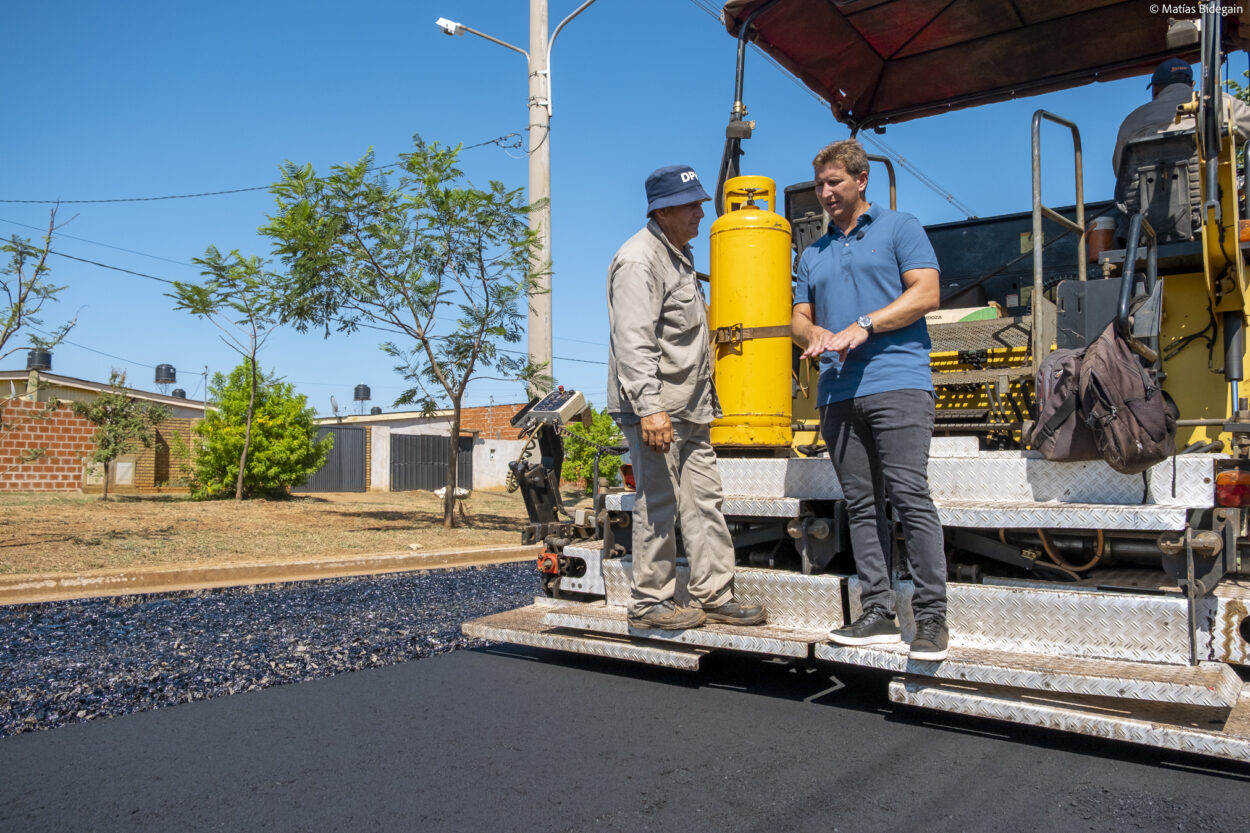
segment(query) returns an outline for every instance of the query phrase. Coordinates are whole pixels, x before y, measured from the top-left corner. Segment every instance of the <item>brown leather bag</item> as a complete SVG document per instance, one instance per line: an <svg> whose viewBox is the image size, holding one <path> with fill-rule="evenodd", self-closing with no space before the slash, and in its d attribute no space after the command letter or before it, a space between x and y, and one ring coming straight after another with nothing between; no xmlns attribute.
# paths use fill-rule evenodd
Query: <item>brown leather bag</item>
<svg viewBox="0 0 1250 833"><path fill-rule="evenodd" d="M1171 399L1159 386L1152 370L1146 369L1125 340L1116 334L1114 321L1085 350L1079 373L1080 410L1093 433L1102 458L1115 470L1128 474L1140 473L1174 453L1178 411Z"/></svg>

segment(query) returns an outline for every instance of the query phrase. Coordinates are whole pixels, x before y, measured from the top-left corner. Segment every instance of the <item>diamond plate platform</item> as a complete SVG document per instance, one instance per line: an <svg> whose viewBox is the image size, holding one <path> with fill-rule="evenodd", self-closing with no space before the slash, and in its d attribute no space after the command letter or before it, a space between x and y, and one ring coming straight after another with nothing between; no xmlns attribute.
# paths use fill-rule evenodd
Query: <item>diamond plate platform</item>
<svg viewBox="0 0 1250 833"><path fill-rule="evenodd" d="M1189 663L1188 609L1185 597L1177 590L1163 595L1098 590L1086 587L1067 589L997 585L949 583L947 621L953 645L995 652L1178 665ZM1200 660L1230 661L1210 651L1211 626L1218 601L1212 596L1198 599ZM893 586L903 639L908 641L914 631L910 607L913 588L911 581L899 581ZM859 578L851 575L847 581L848 607L852 619L861 613Z"/></svg>
<svg viewBox="0 0 1250 833"><path fill-rule="evenodd" d="M1184 529L1189 510L1180 506L1101 504L1050 501L1045 502L988 500L956 500L934 496L934 500L942 526L987 529L1092 529L1138 531L1178 531Z"/></svg>
<svg viewBox="0 0 1250 833"><path fill-rule="evenodd" d="M693 629L677 631L632 628L628 623L625 608L598 603L553 609L542 618L543 625L606 634L644 638L665 645L674 643L705 648L778 656L809 658L812 643L825 638L823 632L785 628L770 624L748 627L708 624Z"/></svg>
<svg viewBox="0 0 1250 833"><path fill-rule="evenodd" d="M760 459L746 458L725 458L717 460L724 494L728 496L742 496L811 499L841 498L841 490L833 466L827 458Z"/></svg>
<svg viewBox="0 0 1250 833"><path fill-rule="evenodd" d="M1078 513L1084 505L1094 505L1085 515L1100 512L1103 505L1191 508L1211 507L1214 503L1214 464L1225 455L1200 454L1180 455L1153 466L1144 476L1120 474L1101 461L1052 462L1037 453L1017 451L981 452L971 456L967 443L950 444L936 437L931 445L929 476L931 493L935 502L971 512L984 502L986 512L1011 511L1016 504L1055 514L1070 505ZM730 515L778 516L779 512L797 509L797 500L837 500L843 496L831 462L826 458L764 459L725 458L718 461L725 497L724 513ZM628 511L632 507L633 493L607 495L608 509Z"/></svg>
<svg viewBox="0 0 1250 833"><path fill-rule="evenodd" d="M927 677L1042 691L1215 707L1231 707L1237 700L1242 687L1241 681L1232 668L1221 663L1206 663L1197 667L1065 658L980 650L960 646L953 641L946 661L934 662L909 660L907 643L851 647L824 643L815 646L815 656L819 659Z"/></svg>
<svg viewBox="0 0 1250 833"><path fill-rule="evenodd" d="M990 686L962 686L914 680L894 680L889 683L889 698L893 702L930 709L1058 730L1090 736L1241 761L1250 761L1250 737L1227 729L1229 709L1141 704L1129 709L1120 701L1053 696L1044 700L1023 695L1019 692ZM1249 695L1243 690L1235 710L1246 711ZM1225 731L1211 730L1212 725L1226 727Z"/></svg>
<svg viewBox="0 0 1250 833"><path fill-rule="evenodd" d="M707 651L677 644L669 646L623 638L560 632L559 628L543 624L543 617L556 608L549 604L537 603L531 606L501 613L464 623L461 630L466 636L492 641L636 662L684 670L697 670L701 658Z"/></svg>
<svg viewBox="0 0 1250 833"><path fill-rule="evenodd" d="M1176 456L1154 466L1146 472L1146 480L1140 475L1124 475L1112 469L1103 461L1055 462L1047 460L1036 452L982 452L975 458L951 459L931 459L929 469L930 490L935 500L1049 502L1134 505L1151 504L1184 507L1210 507L1214 501L1214 464L1217 459L1226 459L1224 455L1198 454ZM1175 491L1173 487L1173 465L1175 469Z"/></svg>
<svg viewBox="0 0 1250 833"><path fill-rule="evenodd" d="M767 609L770 623L779 627L825 633L844 624L842 616L842 589L845 578L835 575L810 575L772 570L738 568L734 578L735 598L744 603L764 605ZM630 598L630 572L632 561L627 559L609 559L602 563L607 605L621 607L628 605ZM686 606L690 601L687 586L689 573L684 560L679 560L675 601Z"/></svg>
<svg viewBox="0 0 1250 833"><path fill-rule="evenodd" d="M579 578L564 576L560 577L560 587L561 591L584 593L590 595L604 595L606 591L603 579L602 564L602 541L596 541L584 546L569 545L563 550L563 554L571 558L580 558L585 564L585 574Z"/></svg>
<svg viewBox="0 0 1250 833"><path fill-rule="evenodd" d="M790 518L798 516L801 510L801 500L794 498L738 497L724 497L721 510L726 517L761 518ZM605 507L611 511L632 511L635 498L635 492L613 493L605 497Z"/></svg>

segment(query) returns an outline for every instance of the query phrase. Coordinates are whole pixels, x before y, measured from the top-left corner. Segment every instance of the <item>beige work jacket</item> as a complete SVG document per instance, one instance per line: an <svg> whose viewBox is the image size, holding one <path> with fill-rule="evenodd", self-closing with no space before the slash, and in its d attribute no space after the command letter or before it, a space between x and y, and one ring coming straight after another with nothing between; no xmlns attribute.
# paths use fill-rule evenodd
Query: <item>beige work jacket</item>
<svg viewBox="0 0 1250 833"><path fill-rule="evenodd" d="M706 307L693 264L691 247L676 250L653 220L620 247L610 265L607 278L607 295L610 329L607 411L622 421L632 424L642 418L665 410L671 418L706 424L721 415L712 380Z"/></svg>

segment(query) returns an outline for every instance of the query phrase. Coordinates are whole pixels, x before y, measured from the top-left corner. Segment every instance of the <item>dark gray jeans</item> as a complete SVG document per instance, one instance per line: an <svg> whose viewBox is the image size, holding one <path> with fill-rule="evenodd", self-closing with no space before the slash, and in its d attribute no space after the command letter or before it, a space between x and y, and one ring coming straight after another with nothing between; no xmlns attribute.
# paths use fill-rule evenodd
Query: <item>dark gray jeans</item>
<svg viewBox="0 0 1250 833"><path fill-rule="evenodd" d="M896 610L889 565L890 539L884 504L887 495L902 526L910 570L915 586L912 607L916 619L946 616L946 566L941 525L929 491L927 468L934 421L934 398L932 392L906 388L828 404L821 409L821 429L846 500L855 563L862 586L862 606L881 605L892 613Z"/></svg>

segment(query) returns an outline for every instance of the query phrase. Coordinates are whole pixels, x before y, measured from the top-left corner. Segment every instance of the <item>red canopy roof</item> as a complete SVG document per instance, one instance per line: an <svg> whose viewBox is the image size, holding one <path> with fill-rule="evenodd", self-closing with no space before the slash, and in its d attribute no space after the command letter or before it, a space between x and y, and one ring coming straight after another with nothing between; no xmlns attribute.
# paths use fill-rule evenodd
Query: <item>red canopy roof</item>
<svg viewBox="0 0 1250 833"><path fill-rule="evenodd" d="M1198 45L1168 48L1168 14L1150 13L1144 0L803 0L774 0L755 20L750 39L831 104L835 116L848 125L866 128L986 103L1149 73L1158 62L1171 55L1197 61ZM1225 15L1222 24L1226 48L1244 49L1250 39L1250 12ZM771 0L729 0L722 11L726 27L736 37L745 18Z"/></svg>

